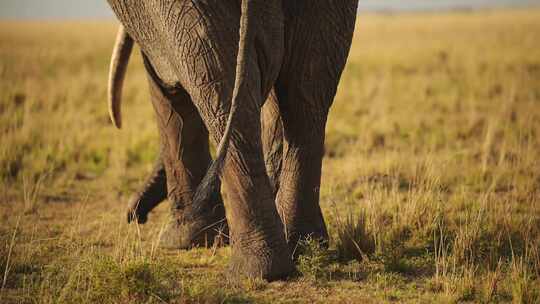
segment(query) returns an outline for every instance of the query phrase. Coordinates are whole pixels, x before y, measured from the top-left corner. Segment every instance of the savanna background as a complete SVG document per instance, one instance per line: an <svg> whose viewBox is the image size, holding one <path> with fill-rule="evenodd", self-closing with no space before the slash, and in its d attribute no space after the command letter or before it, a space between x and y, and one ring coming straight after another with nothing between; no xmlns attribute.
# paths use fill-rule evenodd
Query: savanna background
<svg viewBox="0 0 540 304"><path fill-rule="evenodd" d="M229 248L213 248L170 252L157 247L157 238L167 219L167 203L160 206L145 226L127 225L124 211L127 200L149 171L158 152L158 137L140 56L134 56L129 68L124 97L124 128L118 132L109 122L106 106L106 88L108 65L117 25L115 21L0 21L0 303L242 303L246 302L329 303L382 303L387 302L436 303L540 303L540 8L505 9L443 12L360 13L350 57L328 122L321 205L332 237L329 250L308 241L298 264L299 273L287 281L269 283L253 280L231 282L225 279Z"/></svg>

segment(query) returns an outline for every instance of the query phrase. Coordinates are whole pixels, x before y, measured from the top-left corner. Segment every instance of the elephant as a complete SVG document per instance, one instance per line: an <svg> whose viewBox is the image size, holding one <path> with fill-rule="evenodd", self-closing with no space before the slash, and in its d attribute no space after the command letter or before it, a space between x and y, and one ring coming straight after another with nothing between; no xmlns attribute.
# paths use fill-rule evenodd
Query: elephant
<svg viewBox="0 0 540 304"><path fill-rule="evenodd" d="M326 122L349 53L356 20L358 0L147 0L107 0L124 28L119 35L118 57L113 57L112 76L110 112L114 124L120 127L120 88L125 70L124 62L133 42L140 46L148 76L152 98L162 141L160 159L141 195L153 198L135 208L135 214L145 208L154 206L167 196L172 203L174 223L164 232L181 244L192 242L200 243L199 232L205 230L207 224L227 220L232 250L229 264L230 274L270 280L285 278L294 271L292 254L299 240L310 237L324 241L328 239L328 234L319 204L319 194ZM275 105L268 116L276 122L269 127L261 126L264 103ZM210 158L208 137L218 146L214 161ZM221 181L225 187L229 199L223 201L219 194ZM145 221L145 213L141 211L139 221Z"/></svg>

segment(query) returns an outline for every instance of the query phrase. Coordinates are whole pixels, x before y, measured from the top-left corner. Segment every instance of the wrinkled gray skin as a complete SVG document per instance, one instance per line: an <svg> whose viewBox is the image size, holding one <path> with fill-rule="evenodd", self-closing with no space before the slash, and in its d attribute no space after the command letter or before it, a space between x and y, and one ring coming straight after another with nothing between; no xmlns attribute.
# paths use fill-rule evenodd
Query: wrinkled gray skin
<svg viewBox="0 0 540 304"><path fill-rule="evenodd" d="M161 156L146 185L135 199L130 213L143 223L149 211L165 198L165 188L173 207L173 220L164 235L164 246L182 248L201 244L209 239L209 228L221 223L225 212L232 246L231 273L272 280L284 277L293 271L291 255L299 239L310 236L324 240L328 237L319 204L319 193L325 124L350 47L356 16L357 0L242 0L201 0L197 1L177 0L108 0L129 36L141 47L149 77L152 99L162 140ZM219 193L219 183L215 175L220 175L229 197L223 206ZM218 144L217 161L211 162L207 138ZM113 117L119 113L113 102ZM273 88L274 96L268 98ZM268 105L261 111L266 100Z"/></svg>

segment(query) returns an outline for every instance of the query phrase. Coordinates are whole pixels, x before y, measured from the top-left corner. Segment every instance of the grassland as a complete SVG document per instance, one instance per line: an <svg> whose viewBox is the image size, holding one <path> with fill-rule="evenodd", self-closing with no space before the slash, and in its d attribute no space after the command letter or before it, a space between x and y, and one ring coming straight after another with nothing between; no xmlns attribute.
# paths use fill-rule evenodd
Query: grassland
<svg viewBox="0 0 540 304"><path fill-rule="evenodd" d="M489 302L540 303L540 10L522 10L440 14L360 15L351 55L328 123L326 155L323 168L322 205L332 236L330 251L308 243L299 263L300 274L288 281L269 283L255 281L227 282L225 274L229 248L214 248L180 252L157 249L156 239L165 222L168 210L164 203L145 226L127 225L124 214L125 202L149 170L157 151L158 138L140 59L132 60L126 85L124 110L125 126L120 133L108 121L105 102L108 62L116 27L115 23L0 22L0 303L220 303L224 302L357 303L404 302L424 303Z"/></svg>

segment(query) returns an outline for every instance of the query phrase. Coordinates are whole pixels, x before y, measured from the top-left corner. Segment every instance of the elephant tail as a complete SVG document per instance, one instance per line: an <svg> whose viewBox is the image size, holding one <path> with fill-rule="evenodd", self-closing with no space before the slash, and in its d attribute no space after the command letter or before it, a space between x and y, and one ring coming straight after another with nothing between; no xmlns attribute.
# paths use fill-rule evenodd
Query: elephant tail
<svg viewBox="0 0 540 304"><path fill-rule="evenodd" d="M118 31L116 40L112 55L109 72L108 93L108 107L110 118L114 126L120 129L122 125L121 114L122 89L129 60L134 44L133 40L125 30L124 26L120 26Z"/></svg>
<svg viewBox="0 0 540 304"><path fill-rule="evenodd" d="M205 208L204 203L210 201L212 194L219 190L218 178L221 174L230 142L232 131L239 107L239 102L242 98L241 94L247 94L246 78L248 80L247 69L247 65L249 45L253 39L253 28L252 24L253 14L253 0L242 0L241 11L239 41L234 86L232 95L232 99L225 130L217 148L216 158L210 166L205 176L199 185L195 194L193 202L195 211L201 211Z"/></svg>

